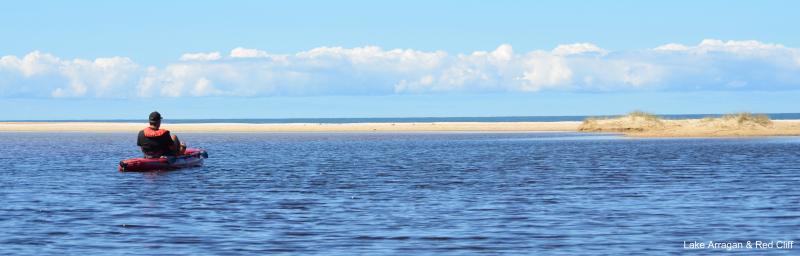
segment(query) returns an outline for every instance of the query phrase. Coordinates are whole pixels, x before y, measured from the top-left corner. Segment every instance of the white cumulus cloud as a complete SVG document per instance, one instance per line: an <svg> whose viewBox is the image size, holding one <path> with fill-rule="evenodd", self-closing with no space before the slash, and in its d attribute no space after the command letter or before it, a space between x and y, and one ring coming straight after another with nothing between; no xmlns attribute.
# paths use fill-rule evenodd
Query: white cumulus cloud
<svg viewBox="0 0 800 256"><path fill-rule="evenodd" d="M564 86L568 86L574 73L567 63L567 59L557 55L552 55L539 53L535 53L528 56L525 61L524 70L519 80L522 81L520 89L526 91L538 91L544 88Z"/></svg>
<svg viewBox="0 0 800 256"><path fill-rule="evenodd" d="M122 57L113 57L109 58L98 58L93 61L78 59L73 60L60 66L60 73L68 79L68 86L58 86L52 91L51 95L55 97L65 97L84 96L89 92L97 96L113 96L124 93L127 88L123 87L130 85L132 79L136 79L139 77L134 77L139 69L138 65L128 58Z"/></svg>
<svg viewBox="0 0 800 256"><path fill-rule="evenodd" d="M551 49L517 53L511 45L503 44L494 49L453 54L442 51L424 51L412 49L385 49L375 46L349 48L339 47L321 47L290 54L275 54L262 49L236 47L226 57L218 52L183 53L180 59L162 66L143 66L126 57L113 57L90 59L63 59L51 54L35 51L20 57L12 55L0 57L0 97L173 97L303 95L378 95L412 93L475 92L513 92L526 93L551 90L584 92L634 90L670 91L717 90L800 90L800 50L779 44L751 41L729 41L706 39L694 45L671 43L648 49L635 49L624 51L610 51L590 43L563 44Z"/></svg>
<svg viewBox="0 0 800 256"><path fill-rule="evenodd" d="M261 58L268 57L269 55L266 51L255 49L250 49L241 47L237 47L237 48L232 49L230 53L230 57L235 58Z"/></svg>
<svg viewBox="0 0 800 256"><path fill-rule="evenodd" d="M552 53L556 55L569 55L589 53L603 54L607 54L607 51L593 44L589 43L576 43L574 44L570 44L560 45L553 49Z"/></svg>
<svg viewBox="0 0 800 256"><path fill-rule="evenodd" d="M13 56L5 56L0 59L0 96L25 97L129 97L129 90L134 87L141 76L139 66L127 57L120 57L98 58L94 60L77 59L63 60L53 55L34 51L20 58Z"/></svg>
<svg viewBox="0 0 800 256"><path fill-rule="evenodd" d="M218 52L211 52L207 53L189 53L183 54L180 58L181 61L211 61L218 60L222 58L221 54Z"/></svg>
<svg viewBox="0 0 800 256"><path fill-rule="evenodd" d="M689 47L681 44L674 43L670 43L655 48L654 50L661 51L686 51L690 49Z"/></svg>

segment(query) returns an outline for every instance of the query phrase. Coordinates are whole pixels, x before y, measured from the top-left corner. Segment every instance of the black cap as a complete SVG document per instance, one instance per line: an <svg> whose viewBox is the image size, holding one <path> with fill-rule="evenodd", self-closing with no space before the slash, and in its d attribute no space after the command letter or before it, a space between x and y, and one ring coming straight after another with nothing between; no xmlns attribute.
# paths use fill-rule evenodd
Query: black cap
<svg viewBox="0 0 800 256"><path fill-rule="evenodd" d="M150 113L149 117L149 121L158 121L162 120L162 117L160 113L156 111L155 111L151 113Z"/></svg>

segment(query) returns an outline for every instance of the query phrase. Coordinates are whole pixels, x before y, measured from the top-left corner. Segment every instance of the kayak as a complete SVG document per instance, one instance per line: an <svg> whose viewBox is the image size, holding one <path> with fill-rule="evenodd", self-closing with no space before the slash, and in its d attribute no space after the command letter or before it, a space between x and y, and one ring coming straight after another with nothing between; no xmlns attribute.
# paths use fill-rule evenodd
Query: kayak
<svg viewBox="0 0 800 256"><path fill-rule="evenodd" d="M196 148L187 148L184 154L180 156L163 158L133 158L120 161L118 170L121 172L144 172L148 171L171 170L199 166L203 165L203 160L209 156L205 150Z"/></svg>

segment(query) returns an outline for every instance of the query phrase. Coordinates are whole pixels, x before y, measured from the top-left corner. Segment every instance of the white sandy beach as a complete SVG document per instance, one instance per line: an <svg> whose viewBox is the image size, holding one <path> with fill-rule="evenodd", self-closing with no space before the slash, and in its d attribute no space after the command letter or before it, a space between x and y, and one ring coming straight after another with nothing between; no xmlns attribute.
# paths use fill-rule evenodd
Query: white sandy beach
<svg viewBox="0 0 800 256"><path fill-rule="evenodd" d="M290 123L268 124L226 123L208 123L174 124L165 123L162 127L177 133L212 132L461 132L577 132L602 132L621 133L633 137L732 137L755 136L800 136L800 120L773 120L768 126L746 125L701 119L663 120L656 122L650 122L634 119L618 118L592 121L591 126L587 130L587 124L575 121L547 122L424 122L402 123ZM147 126L145 123L83 122L0 122L0 132L136 132Z"/></svg>
<svg viewBox="0 0 800 256"><path fill-rule="evenodd" d="M506 131L576 131L581 122L436 122L424 123L419 122L415 123L344 123L340 124L322 123L301 123L267 124L223 123L163 124L162 127L177 133L186 132L374 132L382 132L471 131L499 132ZM135 132L147 126L145 123L82 122L0 122L0 132Z"/></svg>

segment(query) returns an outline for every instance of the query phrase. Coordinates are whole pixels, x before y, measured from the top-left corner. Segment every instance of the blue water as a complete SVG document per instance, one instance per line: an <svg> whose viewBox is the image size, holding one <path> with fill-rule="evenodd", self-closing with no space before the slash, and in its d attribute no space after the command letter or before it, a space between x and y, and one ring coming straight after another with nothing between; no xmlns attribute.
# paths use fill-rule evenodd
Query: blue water
<svg viewBox="0 0 800 256"><path fill-rule="evenodd" d="M254 124L263 123L386 123L409 122L545 122L568 121L582 121L590 117L616 117L614 116L499 116L497 117L409 117L383 118L379 117L371 118L296 118L244 119L168 119L167 122L172 123L250 123ZM43 122L56 121L85 122L129 122L146 123L147 119L124 119L108 120L99 119L95 120L6 120L9 121L45 121ZM667 119L682 119L712 117L719 117L723 114L673 114L671 115L658 115ZM795 120L800 119L800 113L770 113L766 115L773 120Z"/></svg>
<svg viewBox="0 0 800 256"><path fill-rule="evenodd" d="M330 255L375 254L408 255L482 254L486 255L597 254L617 255L666 254L717 254L726 250L684 250L683 241L709 241L800 240L800 138L702 139L631 139L614 136L571 133L283 133L179 134L192 145L206 148L211 154L204 167L159 173L117 173L117 161L137 155L134 133L0 133L0 255L84 254L89 255L319 254ZM743 254L799 254L800 249L731 250Z"/></svg>

